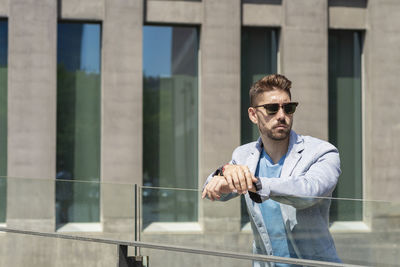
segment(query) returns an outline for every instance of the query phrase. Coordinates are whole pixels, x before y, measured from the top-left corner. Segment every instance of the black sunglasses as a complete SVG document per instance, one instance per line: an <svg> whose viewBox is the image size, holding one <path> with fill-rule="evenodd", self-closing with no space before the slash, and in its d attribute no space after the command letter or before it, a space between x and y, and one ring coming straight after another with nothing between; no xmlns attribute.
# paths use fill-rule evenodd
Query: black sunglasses
<svg viewBox="0 0 400 267"><path fill-rule="evenodd" d="M264 107L268 115L272 115L276 114L279 110L281 106L286 114L292 114L295 112L297 105L298 107L298 102L290 102L281 104L277 103L274 103L266 104L255 106L255 108L260 107Z"/></svg>

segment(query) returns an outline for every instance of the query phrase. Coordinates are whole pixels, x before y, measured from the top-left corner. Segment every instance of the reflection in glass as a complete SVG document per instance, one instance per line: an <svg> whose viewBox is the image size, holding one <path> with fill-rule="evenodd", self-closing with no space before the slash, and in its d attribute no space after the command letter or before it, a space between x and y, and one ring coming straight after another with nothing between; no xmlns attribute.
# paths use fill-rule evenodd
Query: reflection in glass
<svg viewBox="0 0 400 267"><path fill-rule="evenodd" d="M342 173L333 196L343 198L362 198L362 140L361 123L362 119L361 112L361 36L360 32L352 31L331 31L329 34L329 139L331 143L338 147L340 153ZM357 220L362 220L362 206L341 205L332 205L331 210L331 220L334 221L338 220L342 221Z"/></svg>
<svg viewBox="0 0 400 267"><path fill-rule="evenodd" d="M73 180L99 181L100 173L100 40L100 25L83 23L58 23L57 70L57 177L56 194L57 224L71 222L92 222L99 221L99 186L93 182L88 185L82 183L68 183Z"/></svg>
<svg viewBox="0 0 400 267"><path fill-rule="evenodd" d="M142 187L140 194L142 198L143 228L144 229L154 222L192 222L197 220L197 209L199 194L197 190L179 189L160 188L146 187Z"/></svg>
<svg viewBox="0 0 400 267"><path fill-rule="evenodd" d="M7 83L8 79L7 75L8 61L8 21L0 20L0 222L5 222L6 218L6 200L7 192L6 179L1 177L5 177L7 174Z"/></svg>
<svg viewBox="0 0 400 267"><path fill-rule="evenodd" d="M189 188L197 188L198 158L198 41L198 32L196 27L190 27L144 26L143 31L143 127L143 186L151 186ZM189 209L185 203L186 199L181 195L169 196L163 199L163 194L155 194L151 190L143 192L144 218L144 223L164 221L197 221L197 205ZM163 207L170 204L180 209L164 211ZM165 203L166 199L172 203Z"/></svg>
<svg viewBox="0 0 400 267"><path fill-rule="evenodd" d="M241 67L241 144L244 144L258 140L259 134L257 126L251 123L249 119L247 110L250 104L249 90L253 83L262 78L263 76L277 72L277 61L278 45L277 30L274 29L254 27L244 27L242 30ZM243 195L241 199L242 226L249 222L249 217L246 209L246 205Z"/></svg>

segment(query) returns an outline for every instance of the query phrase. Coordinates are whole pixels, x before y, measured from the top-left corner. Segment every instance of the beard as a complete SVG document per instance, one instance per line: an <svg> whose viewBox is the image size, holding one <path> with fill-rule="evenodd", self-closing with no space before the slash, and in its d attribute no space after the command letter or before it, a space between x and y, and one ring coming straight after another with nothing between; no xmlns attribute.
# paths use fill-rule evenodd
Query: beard
<svg viewBox="0 0 400 267"><path fill-rule="evenodd" d="M271 128L273 129L266 129L266 134L269 139L276 141L281 141L286 139L289 137L292 126L293 125L284 124L288 127L287 128L281 129Z"/></svg>

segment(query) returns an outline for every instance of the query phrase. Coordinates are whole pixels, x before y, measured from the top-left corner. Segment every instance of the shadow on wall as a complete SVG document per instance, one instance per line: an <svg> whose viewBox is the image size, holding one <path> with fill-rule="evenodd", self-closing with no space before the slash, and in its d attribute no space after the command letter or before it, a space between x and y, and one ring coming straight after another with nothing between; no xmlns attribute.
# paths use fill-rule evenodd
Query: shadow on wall
<svg viewBox="0 0 400 267"><path fill-rule="evenodd" d="M329 0L328 4L330 5L328 6L336 6L351 7L366 8L368 4L368 0Z"/></svg>

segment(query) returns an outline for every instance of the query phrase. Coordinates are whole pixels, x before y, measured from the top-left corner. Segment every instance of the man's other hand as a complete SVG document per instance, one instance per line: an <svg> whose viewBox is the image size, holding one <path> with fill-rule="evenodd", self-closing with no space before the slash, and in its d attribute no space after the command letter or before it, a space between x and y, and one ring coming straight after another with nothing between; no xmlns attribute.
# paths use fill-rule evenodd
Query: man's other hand
<svg viewBox="0 0 400 267"><path fill-rule="evenodd" d="M227 194L233 192L230 188L224 176L213 176L213 177L208 184L207 184L202 193L202 196L203 200L206 196L212 201L220 199L222 194Z"/></svg>
<svg viewBox="0 0 400 267"><path fill-rule="evenodd" d="M229 164L224 166L223 174L228 184L231 191L233 192L237 192L240 194L244 194L248 191L256 192L254 187L253 182L256 183L258 180L250 171L248 167L244 165L233 165Z"/></svg>

